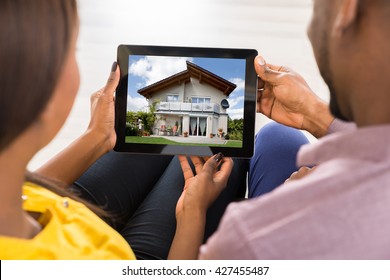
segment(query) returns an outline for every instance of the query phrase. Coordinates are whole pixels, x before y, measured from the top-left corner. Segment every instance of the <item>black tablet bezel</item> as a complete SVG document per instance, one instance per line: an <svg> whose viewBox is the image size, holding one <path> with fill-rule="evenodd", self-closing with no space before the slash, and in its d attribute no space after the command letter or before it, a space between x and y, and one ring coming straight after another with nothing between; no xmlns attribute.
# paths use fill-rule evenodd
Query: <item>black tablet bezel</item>
<svg viewBox="0 0 390 280"><path fill-rule="evenodd" d="M211 156L219 152L230 157L248 158L253 155L254 141L254 135L256 108L256 98L257 76L255 72L253 63L257 54L257 50L249 49L207 48L193 47L150 46L141 45L118 45L117 59L120 69L120 82L116 90L115 105L115 126L117 137L117 141L114 150L118 152L156 154L169 155L184 154L188 155ZM217 146L185 146L173 145L125 143L126 125L128 76L129 60L129 55L143 55L164 56L187 57L233 58L246 60L244 111L243 148L229 148Z"/></svg>

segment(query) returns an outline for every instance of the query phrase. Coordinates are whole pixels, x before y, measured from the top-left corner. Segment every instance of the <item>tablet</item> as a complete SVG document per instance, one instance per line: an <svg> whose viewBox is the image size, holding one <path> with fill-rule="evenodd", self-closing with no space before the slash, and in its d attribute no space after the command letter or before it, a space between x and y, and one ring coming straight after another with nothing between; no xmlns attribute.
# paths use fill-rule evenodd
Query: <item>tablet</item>
<svg viewBox="0 0 390 280"><path fill-rule="evenodd" d="M257 76L254 69L254 61L257 51L250 49L238 49L183 47L132 45L119 45L118 50L118 59L121 75L115 98L117 143L114 150L118 152L172 155L178 154L208 156L221 152L226 156L247 158L252 156L254 145L254 128L255 124Z"/></svg>

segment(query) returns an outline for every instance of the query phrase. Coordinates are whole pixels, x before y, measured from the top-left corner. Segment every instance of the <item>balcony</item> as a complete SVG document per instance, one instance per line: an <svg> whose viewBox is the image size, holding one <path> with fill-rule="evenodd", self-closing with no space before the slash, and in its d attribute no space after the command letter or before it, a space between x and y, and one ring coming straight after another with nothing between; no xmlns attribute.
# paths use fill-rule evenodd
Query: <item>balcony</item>
<svg viewBox="0 0 390 280"><path fill-rule="evenodd" d="M219 105L215 103L191 103L169 102L160 102L156 107L156 111L159 112L195 112L216 113L220 114L220 105Z"/></svg>

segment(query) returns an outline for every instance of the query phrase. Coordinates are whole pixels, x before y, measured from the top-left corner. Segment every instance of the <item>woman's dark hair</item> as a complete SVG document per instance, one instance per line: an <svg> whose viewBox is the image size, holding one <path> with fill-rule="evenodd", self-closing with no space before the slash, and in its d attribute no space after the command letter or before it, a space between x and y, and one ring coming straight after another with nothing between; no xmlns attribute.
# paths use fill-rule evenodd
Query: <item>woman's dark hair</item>
<svg viewBox="0 0 390 280"><path fill-rule="evenodd" d="M38 118L51 98L64 63L70 44L71 38L77 23L77 6L75 0L1 0L0 5L0 153L5 148Z"/></svg>
<svg viewBox="0 0 390 280"><path fill-rule="evenodd" d="M0 0L0 153L33 123L36 121L47 105L55 89L69 50L72 37L78 24L77 5L75 0ZM77 199L72 193L67 191L62 184L48 178L43 178L37 174L27 173L26 180L43 186L60 195ZM100 216L104 213L101 209L85 202L84 203Z"/></svg>

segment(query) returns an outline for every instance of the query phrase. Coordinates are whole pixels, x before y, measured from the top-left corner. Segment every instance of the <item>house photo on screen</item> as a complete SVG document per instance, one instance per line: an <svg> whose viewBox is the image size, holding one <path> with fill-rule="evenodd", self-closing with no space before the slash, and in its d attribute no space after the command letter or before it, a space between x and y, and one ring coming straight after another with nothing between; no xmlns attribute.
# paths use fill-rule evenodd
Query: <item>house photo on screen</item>
<svg viewBox="0 0 390 280"><path fill-rule="evenodd" d="M240 59L152 56L129 55L127 110L126 121L126 143L164 144L183 145L205 145L209 146L242 147L245 85L245 59Z"/></svg>

